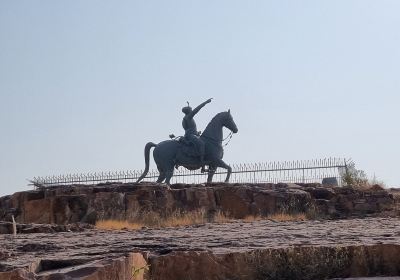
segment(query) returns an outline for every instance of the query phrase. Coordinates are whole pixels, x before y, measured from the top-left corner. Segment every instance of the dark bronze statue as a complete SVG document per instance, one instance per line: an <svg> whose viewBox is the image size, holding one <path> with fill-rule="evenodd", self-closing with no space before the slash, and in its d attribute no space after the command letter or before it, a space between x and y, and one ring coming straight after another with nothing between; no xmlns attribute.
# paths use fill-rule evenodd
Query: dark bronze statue
<svg viewBox="0 0 400 280"><path fill-rule="evenodd" d="M223 138L223 127L228 128L232 133L237 133L238 129L231 115L230 111L218 113L209 123L204 131L201 135L197 130L196 124L193 118L206 104L211 102L212 99L209 99L193 109L188 105L181 110L185 114L182 123L185 133L184 137L178 137L172 140L168 140L155 144L151 142L147 143L145 147L145 169L143 173L136 182L140 182L147 174L149 170L150 150L154 146L153 156L160 174L156 182L161 183L165 181L169 186L174 171L174 167L182 166L190 170L195 170L201 168L204 173L206 164L208 167L208 174L207 183L211 183L215 172L218 167L227 169L228 173L225 182L228 182L232 171L231 167L222 160L224 151L222 146Z"/></svg>

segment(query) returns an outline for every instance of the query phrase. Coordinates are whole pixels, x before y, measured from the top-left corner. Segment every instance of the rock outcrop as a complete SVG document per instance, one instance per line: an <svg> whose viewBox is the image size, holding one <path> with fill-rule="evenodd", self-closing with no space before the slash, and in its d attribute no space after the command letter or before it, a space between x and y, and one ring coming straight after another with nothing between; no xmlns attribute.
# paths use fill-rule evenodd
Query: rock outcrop
<svg viewBox="0 0 400 280"><path fill-rule="evenodd" d="M119 279L123 280L127 279L140 280L149 279L147 275L148 266L146 261L141 253L129 253L124 256L108 259L97 260L88 262L77 262L73 260L59 260L45 259L31 264L30 269L14 269L2 272L0 266L0 279L5 280L52 280L56 279L63 280L77 279L94 280L100 280Z"/></svg>
<svg viewBox="0 0 400 280"><path fill-rule="evenodd" d="M227 254L214 254L210 252L179 252L155 258L149 262L152 267L151 276L153 280L188 279L194 280L213 279L239 279L243 280L266 279L302 279L306 280L351 277L386 275L400 275L400 260L398 256L400 252L400 246L392 245L374 245L372 246L351 246L329 247L302 247L265 249ZM194 263L198 265L190 265Z"/></svg>
<svg viewBox="0 0 400 280"><path fill-rule="evenodd" d="M221 210L234 218L243 218L249 215L262 216L278 212L303 212L313 216L332 218L341 218L355 216L363 216L393 210L394 204L393 195L384 190L359 190L349 187L329 187L316 184L230 184L216 183L209 185L194 185L176 184L169 189L164 185L152 183L132 184L113 183L115 184L83 185L61 186L37 190L18 192L12 195L0 198L0 220L10 221L13 214L18 223L26 223L59 224L63 225L80 222L92 224L101 219L131 220L139 214L148 211L156 212L162 215L166 215L175 211L190 211L202 209L211 214Z"/></svg>
<svg viewBox="0 0 400 280"><path fill-rule="evenodd" d="M132 279L162 280L189 279L195 280L210 279L232 280L283 279L326 279L342 277L391 276L400 275L400 218L366 218L364 219L349 219L291 222L275 222L267 220L246 223L242 221L222 224L208 224L177 228L110 231L91 229L80 232L73 232L20 234L14 239L7 235L0 235L0 279L83 279L87 280Z"/></svg>
<svg viewBox="0 0 400 280"><path fill-rule="evenodd" d="M70 232L83 231L86 229L91 229L95 226L88 224L83 224L77 223L75 224L62 225L52 224L16 224L17 233L47 233L66 232ZM0 234L13 234L13 222L0 222Z"/></svg>

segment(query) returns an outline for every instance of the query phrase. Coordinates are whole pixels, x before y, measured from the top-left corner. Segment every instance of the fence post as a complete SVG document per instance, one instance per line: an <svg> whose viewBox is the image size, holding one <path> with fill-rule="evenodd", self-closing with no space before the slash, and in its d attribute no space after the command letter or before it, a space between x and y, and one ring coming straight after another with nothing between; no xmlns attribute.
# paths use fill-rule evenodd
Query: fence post
<svg viewBox="0 0 400 280"><path fill-rule="evenodd" d="M16 222L14 218L14 215L12 215L13 230L13 237L16 238L17 231Z"/></svg>

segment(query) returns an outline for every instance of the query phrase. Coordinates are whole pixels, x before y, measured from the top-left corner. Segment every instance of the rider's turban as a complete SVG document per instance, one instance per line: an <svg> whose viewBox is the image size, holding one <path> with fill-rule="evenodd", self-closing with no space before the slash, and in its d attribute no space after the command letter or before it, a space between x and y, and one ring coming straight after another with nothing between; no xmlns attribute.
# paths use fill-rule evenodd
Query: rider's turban
<svg viewBox="0 0 400 280"><path fill-rule="evenodd" d="M182 108L182 112L185 114L190 114L188 113L192 112L192 108L189 106L189 102L187 102L188 105Z"/></svg>

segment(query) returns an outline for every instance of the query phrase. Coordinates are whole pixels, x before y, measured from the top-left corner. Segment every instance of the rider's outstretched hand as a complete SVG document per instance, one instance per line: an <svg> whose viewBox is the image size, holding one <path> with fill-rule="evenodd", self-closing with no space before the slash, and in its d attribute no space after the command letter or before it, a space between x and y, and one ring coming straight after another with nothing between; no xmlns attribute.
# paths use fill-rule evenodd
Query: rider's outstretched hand
<svg viewBox="0 0 400 280"><path fill-rule="evenodd" d="M211 102L213 98L211 98L206 101L208 103L210 103Z"/></svg>

